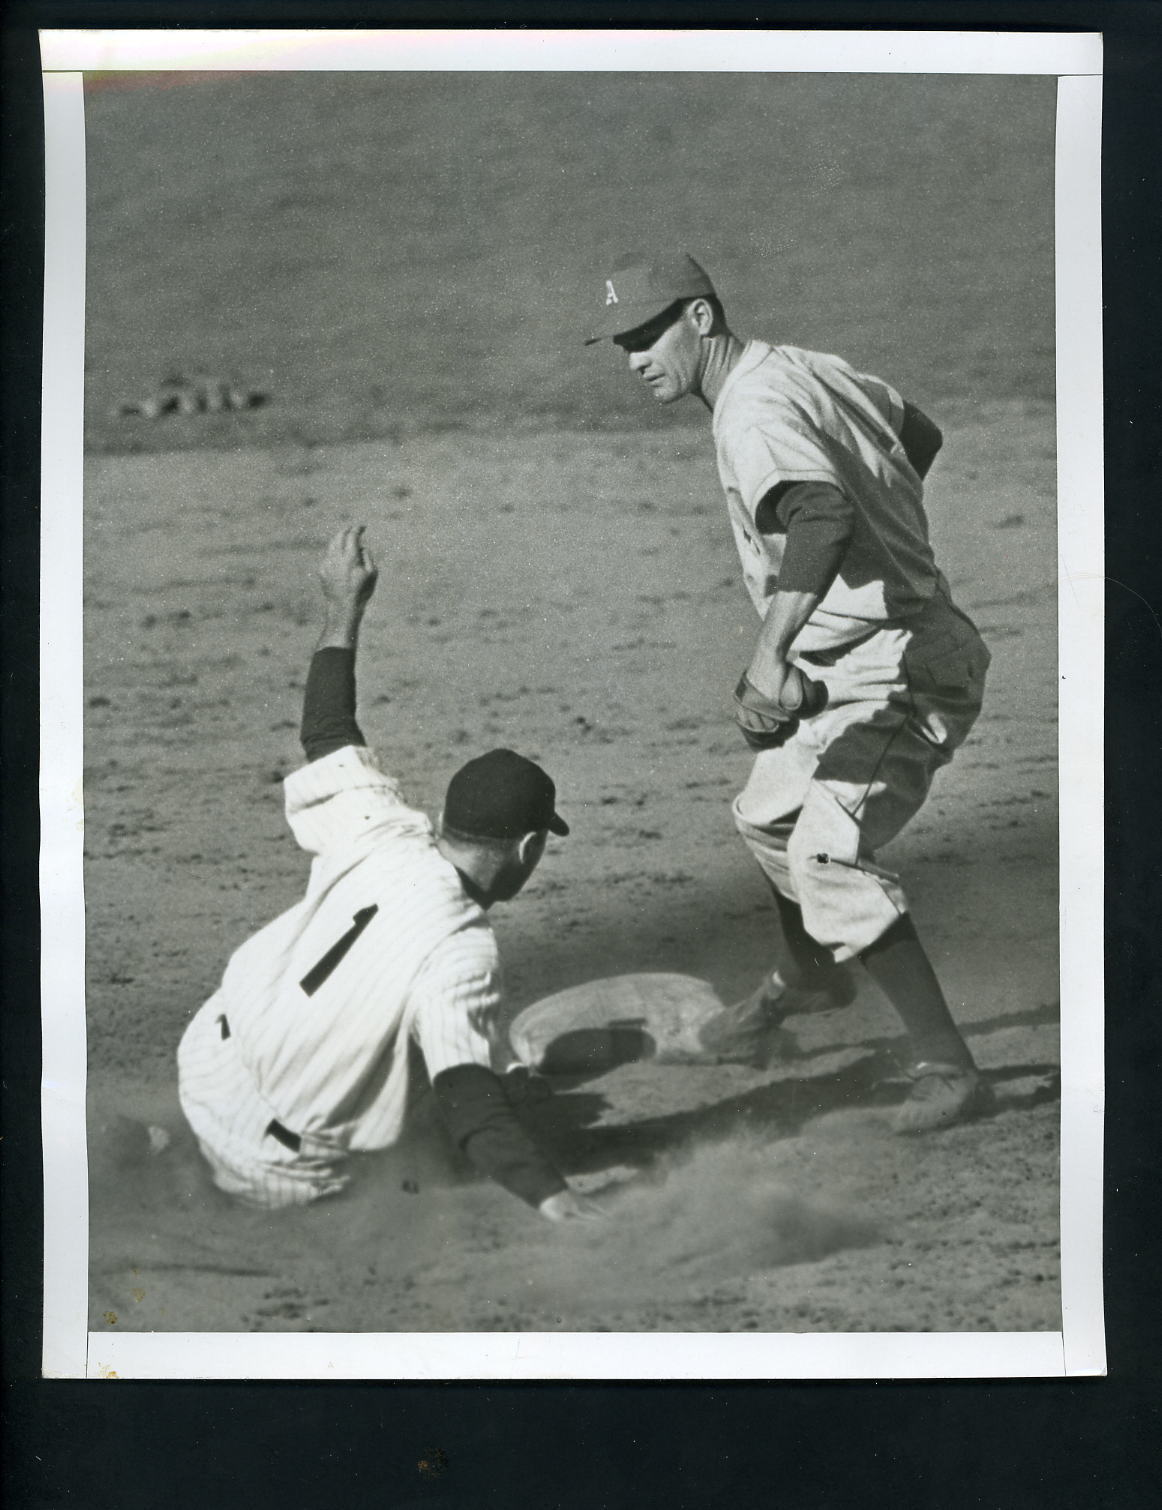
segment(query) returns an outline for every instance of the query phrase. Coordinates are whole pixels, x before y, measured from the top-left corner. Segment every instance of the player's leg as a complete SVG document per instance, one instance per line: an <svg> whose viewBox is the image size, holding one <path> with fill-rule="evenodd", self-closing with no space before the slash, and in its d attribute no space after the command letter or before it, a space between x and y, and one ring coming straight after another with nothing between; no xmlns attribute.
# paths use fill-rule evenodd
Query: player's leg
<svg viewBox="0 0 1162 1510"><path fill-rule="evenodd" d="M782 957L788 967L801 977L810 978L829 968L832 962L806 929L799 904L779 890L768 878L768 882L778 918Z"/></svg>
<svg viewBox="0 0 1162 1510"><path fill-rule="evenodd" d="M207 1002L186 1028L178 1049L178 1090L182 1109L217 1188L245 1204L273 1208L304 1204L342 1189L348 1180L324 1159L298 1156L270 1135L272 1111L257 1094L252 1079L236 1051L219 997Z"/></svg>
<svg viewBox="0 0 1162 1510"><path fill-rule="evenodd" d="M845 973L836 970L833 958L806 927L788 857L788 845L816 769L818 750L806 727L781 749L761 752L755 758L747 783L731 808L736 828L760 867L773 897L778 925L773 980L785 986L820 988L851 1000L855 990Z"/></svg>
<svg viewBox="0 0 1162 1510"><path fill-rule="evenodd" d="M896 1130L902 1133L923 1132L958 1121L987 1109L992 1097L952 1016L934 970L909 914L905 914L859 956L870 975L896 1010L909 1036L910 1058L908 1072L913 1084L910 1096L895 1116Z"/></svg>
<svg viewBox="0 0 1162 1510"><path fill-rule="evenodd" d="M876 863L874 852L867 844L859 822L822 782L809 795L787 850L810 934L827 945L837 962L858 958L899 1016L908 1038L909 1073L914 1082L911 1094L895 1123L900 1132L921 1132L959 1120L982 1108L986 1095L969 1048L955 1022L912 919L898 877ZM893 799L890 804L898 814L899 803Z"/></svg>
<svg viewBox="0 0 1162 1510"><path fill-rule="evenodd" d="M746 998L732 1004L702 1030L700 1037L709 1054L722 1061L765 1064L769 1057L773 1030L789 1015L845 1005L855 998L855 985L847 971L837 967L809 934L803 920L787 858L787 847L804 793L808 790L816 756L793 740L781 749L761 752L756 758L747 784L732 806L736 828L756 859L774 898L777 922L773 964L757 987Z"/></svg>
<svg viewBox="0 0 1162 1510"><path fill-rule="evenodd" d="M991 1088L982 1080L950 1010L910 914L905 914L860 955L864 965L901 1017L911 1039L913 1091L895 1118L898 1132L926 1131L987 1109L992 1101ZM934 775L968 736L980 712L989 655L975 627L939 593L913 635L904 658L909 742L902 746L898 758L928 769L918 782L925 797Z"/></svg>
<svg viewBox="0 0 1162 1510"><path fill-rule="evenodd" d="M924 802L934 776L968 732L975 714L970 693L908 689L885 705L869 706L866 717L852 720L822 754L800 818L788 843L788 859L808 930L839 960L858 957L898 1014L908 1035L912 1094L897 1118L898 1131L915 1133L956 1121L980 1109L988 1095L914 926L898 878L875 863L876 850L897 835Z"/></svg>
<svg viewBox="0 0 1162 1510"><path fill-rule="evenodd" d="M831 997L813 1005L840 1005L854 996L854 987L837 966L859 957L898 1012L909 1036L915 1086L898 1123L901 1131L917 1131L962 1117L983 1095L977 1072L910 917L898 878L875 863L875 851L901 831L927 797L934 774L966 737L980 709L988 655L973 627L940 599L912 630L887 630L826 663L830 708L802 726L787 746L757 756L748 784L734 804L735 823L775 892L782 944L774 973L751 998L731 1010L743 1035L796 1009L789 982L831 984Z"/></svg>

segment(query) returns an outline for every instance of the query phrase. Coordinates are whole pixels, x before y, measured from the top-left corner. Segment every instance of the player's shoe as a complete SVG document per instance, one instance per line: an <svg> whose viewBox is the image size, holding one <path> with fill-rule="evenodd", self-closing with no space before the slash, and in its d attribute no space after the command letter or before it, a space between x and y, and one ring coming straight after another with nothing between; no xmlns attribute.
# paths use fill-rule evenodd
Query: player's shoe
<svg viewBox="0 0 1162 1510"><path fill-rule="evenodd" d="M758 1068L766 1067L771 1055L773 1034L788 1016L832 1009L849 1005L857 994L856 984L849 971L841 966L822 967L794 987L786 985L775 975L769 975L757 989L741 1001L725 1008L700 1029L699 1042L712 1062L745 1064Z"/></svg>
<svg viewBox="0 0 1162 1510"><path fill-rule="evenodd" d="M966 1121L987 1113L996 1103L991 1088L974 1067L948 1063L922 1062L911 1066L907 1073L912 1084L908 1098L897 1111L893 1120L893 1128L896 1133L908 1135L932 1131Z"/></svg>

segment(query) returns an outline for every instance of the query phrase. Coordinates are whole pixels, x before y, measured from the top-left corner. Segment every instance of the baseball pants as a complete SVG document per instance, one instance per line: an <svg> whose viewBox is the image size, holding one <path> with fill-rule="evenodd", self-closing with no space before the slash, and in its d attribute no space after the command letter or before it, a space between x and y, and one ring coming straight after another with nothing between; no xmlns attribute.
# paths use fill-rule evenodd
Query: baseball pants
<svg viewBox="0 0 1162 1510"><path fill-rule="evenodd" d="M199 1010L186 1029L178 1048L179 1100L219 1189L248 1204L272 1208L304 1204L344 1189L350 1176L341 1170L342 1153L306 1136L289 1135L300 1147L288 1147L278 1135L287 1136L271 1107L262 1099L229 1031L221 998L216 994Z"/></svg>
<svg viewBox="0 0 1162 1510"><path fill-rule="evenodd" d="M979 714L990 655L974 625L939 591L921 613L905 625L881 628L850 647L795 656L805 672L828 686L829 702L823 713L802 722L784 746L757 754L748 783L732 805L736 826L774 888L799 905L807 931L838 963L854 957L880 937L908 907L897 875L876 863L876 851L899 833L924 803L934 776L966 738Z"/></svg>

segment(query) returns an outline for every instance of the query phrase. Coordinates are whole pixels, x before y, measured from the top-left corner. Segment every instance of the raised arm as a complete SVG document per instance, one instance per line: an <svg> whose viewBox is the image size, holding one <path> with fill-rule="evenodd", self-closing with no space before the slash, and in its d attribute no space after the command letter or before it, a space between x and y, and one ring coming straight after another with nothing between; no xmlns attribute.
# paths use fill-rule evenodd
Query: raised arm
<svg viewBox="0 0 1162 1510"><path fill-rule="evenodd" d="M364 525L341 529L329 542L318 574L324 600L324 624L307 675L300 737L308 761L313 762L341 748L366 743L356 720L355 656L363 613L375 589L378 574L373 559L363 543Z"/></svg>

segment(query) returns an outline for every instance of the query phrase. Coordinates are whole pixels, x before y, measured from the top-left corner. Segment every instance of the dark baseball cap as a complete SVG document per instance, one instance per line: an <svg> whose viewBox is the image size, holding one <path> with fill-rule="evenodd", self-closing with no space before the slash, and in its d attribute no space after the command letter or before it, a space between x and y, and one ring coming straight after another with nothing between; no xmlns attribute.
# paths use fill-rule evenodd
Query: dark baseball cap
<svg viewBox="0 0 1162 1510"><path fill-rule="evenodd" d="M594 324L585 345L625 333L647 323L677 301L699 296L712 297L717 293L705 270L686 252L652 257L639 254L628 254L618 259L603 282L600 295L604 311Z"/></svg>
<svg viewBox="0 0 1162 1510"><path fill-rule="evenodd" d="M468 837L515 839L527 833L547 829L561 836L569 834L569 827L555 811L556 791L553 781L539 765L513 751L497 748L465 764L450 779L444 805L445 826Z"/></svg>

